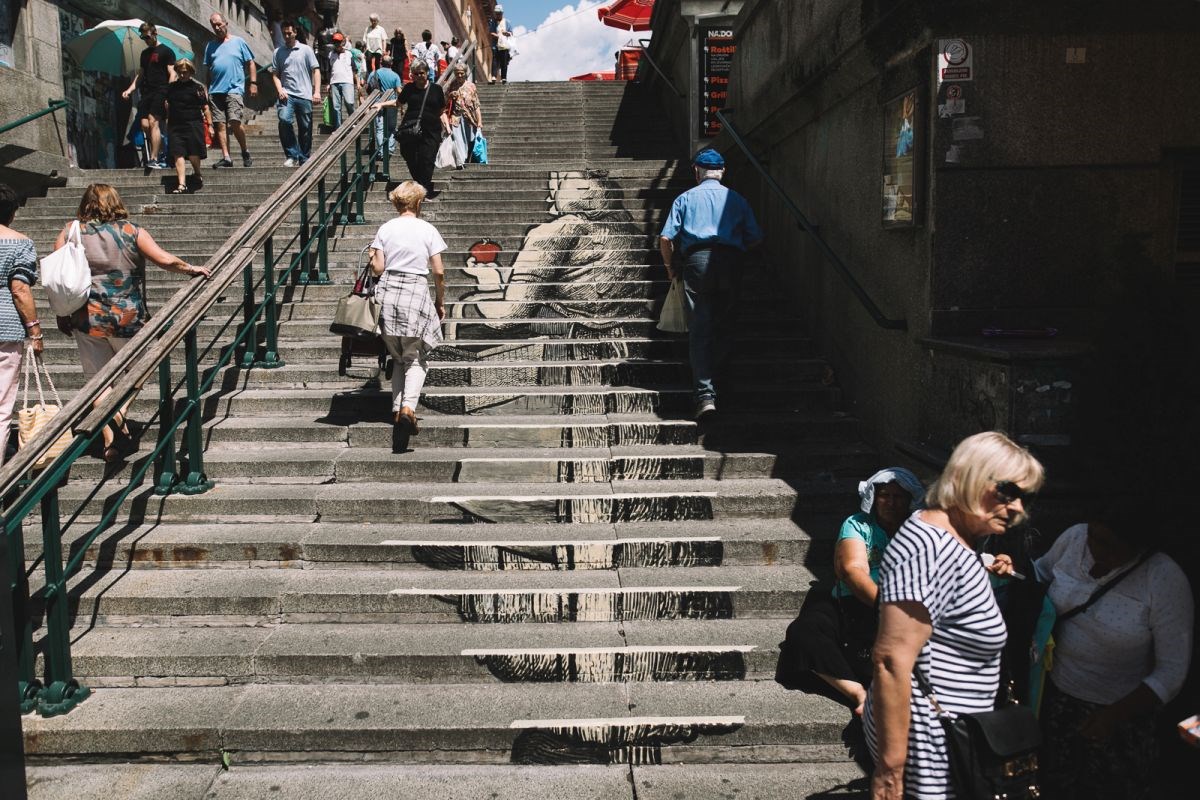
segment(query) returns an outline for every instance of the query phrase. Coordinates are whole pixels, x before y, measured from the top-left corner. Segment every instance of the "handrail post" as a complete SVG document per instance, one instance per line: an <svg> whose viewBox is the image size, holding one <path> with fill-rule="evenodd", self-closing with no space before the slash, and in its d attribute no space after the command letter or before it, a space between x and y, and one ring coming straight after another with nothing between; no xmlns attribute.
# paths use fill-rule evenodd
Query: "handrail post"
<svg viewBox="0 0 1200 800"><path fill-rule="evenodd" d="M174 432L175 414L175 402L173 396L170 355L166 354L158 366L159 374L159 410L160 440L164 444L155 465L155 484L154 495L167 495L175 492L178 481Z"/></svg>
<svg viewBox="0 0 1200 800"><path fill-rule="evenodd" d="M392 134L387 131L387 116L381 111L384 123L384 136L382 137L383 143L381 146L382 152L382 171L381 178L385 183L390 181L390 171L391 149L389 142Z"/></svg>
<svg viewBox="0 0 1200 800"><path fill-rule="evenodd" d="M310 219L308 207L308 198L307 193L300 201L300 236L298 245L302 254L303 262L297 272L296 282L301 285L307 285L310 280L311 254L308 247L311 238Z"/></svg>
<svg viewBox="0 0 1200 800"><path fill-rule="evenodd" d="M340 164L339 187L338 191L339 203L337 207L337 215L339 224L345 224L348 219L350 208L350 202L347 196L347 190L349 186L348 171L348 165L346 153L343 151L340 155Z"/></svg>
<svg viewBox="0 0 1200 800"><path fill-rule="evenodd" d="M38 714L48 717L66 713L90 694L90 690L74 679L71 666L69 600L63 568L58 493L55 487L41 499L41 520L43 536L43 554L45 578L46 662L48 683L38 696Z"/></svg>
<svg viewBox="0 0 1200 800"><path fill-rule="evenodd" d="M199 357L196 333L196 327L192 327L185 336L185 366L187 399L189 408L185 437L186 445L188 474L178 488L181 493L191 495L202 493L212 488L214 484L205 476L203 464L203 407L199 393Z"/></svg>
<svg viewBox="0 0 1200 800"><path fill-rule="evenodd" d="M357 208L353 223L357 225L365 224L365 191L364 187L365 177L363 166L363 157L362 146L360 137L356 136L355 141L355 193Z"/></svg>
<svg viewBox="0 0 1200 800"><path fill-rule="evenodd" d="M310 282L320 285L327 285L331 283L328 264L328 227L331 217L328 206L325 180L323 176L318 182L318 204L319 208L318 217L318 273L316 279Z"/></svg>
<svg viewBox="0 0 1200 800"><path fill-rule="evenodd" d="M5 787L7 800L27 800L25 789L26 779L21 715L30 709L22 710L27 682L19 661L22 644L18 638L18 633L30 619L26 608L17 613L7 592L9 585L15 585L15 573L11 571L13 561L8 550L10 543L0 525L0 687L4 688L0 700L0 785ZM15 685L19 687L19 694L14 695L11 688ZM32 670L32 656L30 662L30 675Z"/></svg>
<svg viewBox="0 0 1200 800"><path fill-rule="evenodd" d="M274 368L282 366L284 362L280 359L278 352L278 328L275 293L276 289L276 274L277 264L273 254L273 237L268 237L263 244L264 252L264 263L266 267L264 275L265 331L265 349L262 358L254 363L254 367L265 368Z"/></svg>
<svg viewBox="0 0 1200 800"><path fill-rule="evenodd" d="M244 328L246 329L241 360L242 367L248 368L253 366L257 353L257 336L255 292L253 272L253 260L249 260L243 270L243 289L244 295L243 302Z"/></svg>
<svg viewBox="0 0 1200 800"><path fill-rule="evenodd" d="M11 607L16 637L16 661L21 715L34 710L43 684L35 676L35 651L33 641L33 615L30 609L29 579L25 567L25 549L23 527L19 521L8 535L8 544L11 549L7 555L11 572L10 587L0 587L11 592Z"/></svg>

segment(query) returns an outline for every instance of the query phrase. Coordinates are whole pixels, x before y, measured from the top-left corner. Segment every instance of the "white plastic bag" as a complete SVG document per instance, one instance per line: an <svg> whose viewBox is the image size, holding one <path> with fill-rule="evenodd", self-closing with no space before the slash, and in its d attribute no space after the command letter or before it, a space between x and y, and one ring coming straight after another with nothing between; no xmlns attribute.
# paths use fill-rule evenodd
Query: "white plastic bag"
<svg viewBox="0 0 1200 800"><path fill-rule="evenodd" d="M441 169L455 166L453 137L448 135L443 138L436 157L435 168Z"/></svg>
<svg viewBox="0 0 1200 800"><path fill-rule="evenodd" d="M90 270L81 239L80 223L76 220L72 222L64 245L40 260L40 279L46 291L50 307L57 316L69 316L87 302L92 283Z"/></svg>
<svg viewBox="0 0 1200 800"><path fill-rule="evenodd" d="M684 287L681 279L674 279L672 283L662 309L657 327L659 330L670 333L684 333L688 331L686 312L684 306Z"/></svg>

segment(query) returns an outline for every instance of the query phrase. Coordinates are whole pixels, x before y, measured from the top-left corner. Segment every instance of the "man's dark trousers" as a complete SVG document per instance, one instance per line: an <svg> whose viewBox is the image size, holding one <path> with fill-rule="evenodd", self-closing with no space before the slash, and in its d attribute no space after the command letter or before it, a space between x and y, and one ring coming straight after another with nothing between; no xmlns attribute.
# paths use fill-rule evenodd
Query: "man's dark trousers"
<svg viewBox="0 0 1200 800"><path fill-rule="evenodd" d="M424 186L428 193L433 191L433 176L437 154L441 141L440 126L434 130L432 137L428 131L423 131L422 136L415 141L402 141L400 145L401 153L408 167L412 179Z"/></svg>
<svg viewBox="0 0 1200 800"><path fill-rule="evenodd" d="M733 349L739 305L742 253L735 247L716 246L695 248L685 257L683 276L689 333L689 354L693 376L694 399L698 402L717 398L713 379L726 367Z"/></svg>

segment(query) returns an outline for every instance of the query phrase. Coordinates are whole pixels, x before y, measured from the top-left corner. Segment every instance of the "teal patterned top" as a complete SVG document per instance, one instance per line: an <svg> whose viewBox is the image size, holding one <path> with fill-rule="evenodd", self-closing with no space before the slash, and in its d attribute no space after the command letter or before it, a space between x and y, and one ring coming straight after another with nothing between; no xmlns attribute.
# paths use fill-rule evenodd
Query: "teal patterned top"
<svg viewBox="0 0 1200 800"><path fill-rule="evenodd" d="M116 220L111 222L87 222L82 227L82 239L92 276L92 287L87 304L73 314L72 324L79 331L95 337L131 338L138 332L149 317L143 292L145 261L136 243L141 228L127 220Z"/></svg>

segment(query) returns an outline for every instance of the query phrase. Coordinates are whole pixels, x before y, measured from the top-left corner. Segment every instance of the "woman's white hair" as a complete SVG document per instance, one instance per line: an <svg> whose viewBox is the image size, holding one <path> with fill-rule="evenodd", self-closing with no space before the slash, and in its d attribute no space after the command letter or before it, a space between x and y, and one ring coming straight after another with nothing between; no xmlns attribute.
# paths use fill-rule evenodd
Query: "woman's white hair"
<svg viewBox="0 0 1200 800"><path fill-rule="evenodd" d="M984 496L997 482L1011 481L1027 492L1037 491L1044 482L1044 467L1030 452L999 432L992 431L975 434L961 441L952 453L941 474L925 494L926 508L948 511L954 509L971 514L983 514L982 503Z"/></svg>

